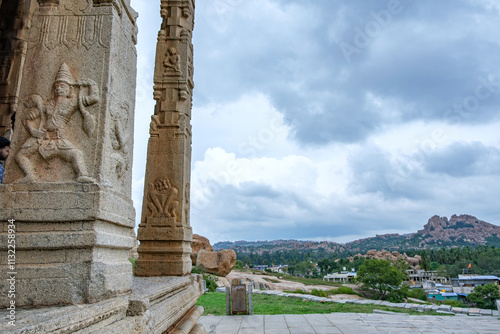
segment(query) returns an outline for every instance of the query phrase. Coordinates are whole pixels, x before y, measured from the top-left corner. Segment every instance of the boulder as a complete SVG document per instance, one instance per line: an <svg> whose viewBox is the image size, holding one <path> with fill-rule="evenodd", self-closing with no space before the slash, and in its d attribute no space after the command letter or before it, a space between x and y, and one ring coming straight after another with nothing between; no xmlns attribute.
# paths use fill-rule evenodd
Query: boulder
<svg viewBox="0 0 500 334"><path fill-rule="evenodd" d="M371 257L375 256L377 252L376 250L372 249L373 250L369 250L367 253L368 256Z"/></svg>
<svg viewBox="0 0 500 334"><path fill-rule="evenodd" d="M216 252L200 249L197 255L196 266L199 266L205 269L206 272L214 274L221 276L226 276L233 269L236 264L236 254L233 250L229 249L223 250Z"/></svg>
<svg viewBox="0 0 500 334"><path fill-rule="evenodd" d="M421 261L418 258L414 257L408 257L406 260L409 265L413 267L415 267L419 265Z"/></svg>
<svg viewBox="0 0 500 334"><path fill-rule="evenodd" d="M192 264L196 266L197 258L197 257L199 250L205 250L213 252L213 248L210 244L209 240L205 237L196 234L192 234L192 239L191 245L192 251L191 255Z"/></svg>

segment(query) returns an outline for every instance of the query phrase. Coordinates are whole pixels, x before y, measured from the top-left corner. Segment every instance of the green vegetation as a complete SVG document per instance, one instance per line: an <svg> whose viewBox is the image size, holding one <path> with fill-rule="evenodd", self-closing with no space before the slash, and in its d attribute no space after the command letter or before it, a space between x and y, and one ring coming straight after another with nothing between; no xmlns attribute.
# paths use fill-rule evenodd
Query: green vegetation
<svg viewBox="0 0 500 334"><path fill-rule="evenodd" d="M241 260L237 260L234 268L239 269L243 268L243 262Z"/></svg>
<svg viewBox="0 0 500 334"><path fill-rule="evenodd" d="M438 244L428 246L432 249L418 249L419 244L407 243L406 248L396 247L401 254L405 253L409 256L421 255L422 259L421 267L431 270L437 270L449 278L456 277L466 269L470 262L471 266L468 272L481 275L488 274L500 276L500 237L493 235L487 239L489 244L495 244L495 246L482 246L470 247L463 237L457 237L453 244L454 248L438 246ZM320 278L327 274L342 271L344 267L349 270L353 268L358 269L365 260L363 257L354 257L354 262L346 258L353 255L353 252L358 252L359 248L344 249L334 252L327 252L322 248L315 251L298 249L282 251L265 251L261 254L253 253L253 248L247 247L244 254L237 251L238 259L244 263L251 266L258 264L288 264L288 274L310 278ZM386 242L387 238L373 238L372 249L379 249L394 250ZM351 247L356 247L354 242Z"/></svg>
<svg viewBox="0 0 500 334"><path fill-rule="evenodd" d="M462 302L462 301L450 299L451 300L435 301L434 303L441 305L441 304L448 305L452 307L458 307L465 308L470 307Z"/></svg>
<svg viewBox="0 0 500 334"><path fill-rule="evenodd" d="M427 301L427 296L424 290L420 288L416 288L414 289L410 289L407 294L408 297L418 299L423 301Z"/></svg>
<svg viewBox="0 0 500 334"><path fill-rule="evenodd" d="M203 274L203 278L205 279L206 283L206 288L207 288L209 292L215 292L217 287L218 287L216 281L217 280L214 276L210 275Z"/></svg>
<svg viewBox="0 0 500 334"><path fill-rule="evenodd" d="M323 290L313 289L311 292L312 295L320 297L324 297L324 298L328 297L328 292Z"/></svg>
<svg viewBox="0 0 500 334"><path fill-rule="evenodd" d="M129 258L129 262L130 261L132 265L132 269L136 268L135 267L135 263L137 259L133 258Z"/></svg>
<svg viewBox="0 0 500 334"><path fill-rule="evenodd" d="M496 309L495 300L500 298L500 293L497 285L491 283L483 286L479 286L475 287L473 292L467 295L468 300L476 305L480 308L489 309Z"/></svg>
<svg viewBox="0 0 500 334"><path fill-rule="evenodd" d="M206 283L206 288L207 288L209 292L215 292L217 287L218 287L216 281L218 280L217 276L209 274L205 272L204 268L200 267L193 267L191 272L197 274L201 274Z"/></svg>
<svg viewBox="0 0 500 334"><path fill-rule="evenodd" d="M474 248L468 247L447 249L443 247L438 250L408 250L407 253L409 256L420 255L425 262L430 263L430 270L437 270L441 274L449 278L453 278L463 273L463 269L468 269L468 273L483 275L487 274L500 276L500 248L489 246L479 246ZM470 263L472 267L468 268Z"/></svg>
<svg viewBox="0 0 500 334"><path fill-rule="evenodd" d="M370 305L329 303L307 302L303 302L302 299L275 296L269 295L253 294L254 314L264 314L268 315L279 314L314 314L338 312L349 313L373 313L373 309L403 313L408 313L412 315L443 315L436 312L420 312L407 309L395 308L379 305ZM197 305L202 305L205 311L203 315L209 314L218 316L226 314L226 296L222 293L206 293L198 299Z"/></svg>
<svg viewBox="0 0 500 334"><path fill-rule="evenodd" d="M357 273L356 281L361 284L367 289L376 293L378 299L385 299L397 302L401 301L406 295L407 286L402 286L403 281L407 279L406 267L405 267L400 263L392 263L385 260L371 259L365 261L360 267Z"/></svg>
<svg viewBox="0 0 500 334"><path fill-rule="evenodd" d="M330 292L328 293L332 295L337 294L353 294L357 295L357 293L350 287L345 286L341 286L337 289L328 291Z"/></svg>

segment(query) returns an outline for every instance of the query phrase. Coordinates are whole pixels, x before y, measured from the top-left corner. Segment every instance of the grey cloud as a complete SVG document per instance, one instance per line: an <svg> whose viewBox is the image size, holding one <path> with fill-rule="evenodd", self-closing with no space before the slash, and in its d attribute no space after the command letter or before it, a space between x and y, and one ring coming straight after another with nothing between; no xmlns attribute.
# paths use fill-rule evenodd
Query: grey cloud
<svg viewBox="0 0 500 334"><path fill-rule="evenodd" d="M454 177L459 178L477 175L486 175L491 174L496 175L500 175L500 150L494 147L488 147L481 143L476 142L470 143L454 143L441 150L431 153L425 163L426 170L431 173L444 174Z"/></svg>
<svg viewBox="0 0 500 334"><path fill-rule="evenodd" d="M433 196L428 183L430 182L422 172L419 166L421 158L416 156L404 156L392 161L388 153L381 148L373 145L369 145L352 152L349 158L349 165L353 175L350 184L350 190L355 194L360 195L366 193L380 194L385 199L389 200L402 199L421 200Z"/></svg>
<svg viewBox="0 0 500 334"><path fill-rule="evenodd" d="M458 114L452 107L457 103L463 103L467 98L474 95L480 79L497 72L497 56L500 52L500 43L488 37L492 28L500 29L498 15L468 1L450 2L422 1L416 2L400 0L402 12L392 16L390 24L372 39L368 46L353 56L350 63L346 61L337 41L329 41L328 27L341 9L347 23L336 35L342 37L342 41L354 45L355 27L363 29L369 21L375 21L372 13L387 9L388 1L353 2L349 1L278 1L285 15L289 15L286 26L278 19L267 16L248 18L237 7L227 19L231 28L218 33L209 30L211 19L198 14L195 36L196 51L205 55L196 57L196 66L203 69L203 75L196 75L197 90L195 97L197 104L212 100L232 100L249 90L257 90L268 94L288 123L294 127L295 138L302 143L320 145L332 142L361 142L384 123L376 112L363 108L365 94L370 91L380 97L402 101L401 121L420 119L442 119L452 122L484 123L497 118L496 108L500 100L500 87L470 112ZM484 27L478 26L475 19L480 14ZM210 83L217 77L217 85ZM311 20L304 19L309 15Z"/></svg>

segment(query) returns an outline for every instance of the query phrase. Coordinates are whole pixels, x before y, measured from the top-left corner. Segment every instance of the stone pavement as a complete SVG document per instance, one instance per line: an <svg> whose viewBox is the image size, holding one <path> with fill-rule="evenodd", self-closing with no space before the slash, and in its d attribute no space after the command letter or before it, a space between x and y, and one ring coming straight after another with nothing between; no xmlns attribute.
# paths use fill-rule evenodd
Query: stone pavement
<svg viewBox="0 0 500 334"><path fill-rule="evenodd" d="M440 333L450 333L471 334L475 333L494 334L500 333L500 320L496 317L468 316L464 315L446 316L413 316L401 314L369 314L347 313L333 313L328 314L280 315L251 315L229 316L205 316L200 318L198 322L204 325L208 333L213 334L271 334L348 333L360 334L367 333L423 333L427 334Z"/></svg>

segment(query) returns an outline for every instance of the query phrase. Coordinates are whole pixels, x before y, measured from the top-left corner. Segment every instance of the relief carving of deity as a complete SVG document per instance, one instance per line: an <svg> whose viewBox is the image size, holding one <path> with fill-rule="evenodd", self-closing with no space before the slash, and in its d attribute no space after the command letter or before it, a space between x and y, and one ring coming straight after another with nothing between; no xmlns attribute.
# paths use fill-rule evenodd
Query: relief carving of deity
<svg viewBox="0 0 500 334"><path fill-rule="evenodd" d="M170 47L165 54L166 56L164 63L165 68L164 75L168 75L168 72L175 72L179 73L181 72L180 63L180 56L178 53L177 49L174 47Z"/></svg>
<svg viewBox="0 0 500 334"><path fill-rule="evenodd" d="M76 112L80 112L83 119L83 130L89 137L93 134L95 127L95 118L87 109L87 107L97 104L99 100L99 91L96 83L91 80L75 81L67 65L62 64L56 76L53 87L53 97L45 100L39 95L35 94L28 97L24 103L25 108L23 113L22 122L30 136L23 144L15 157L16 162L26 176L17 182L35 182L36 178L33 163L30 158L37 153L46 161L54 157L60 158L70 164L76 175L75 182L89 183L95 180L88 175L83 154L67 136L68 124ZM88 86L88 90L83 88Z"/></svg>

